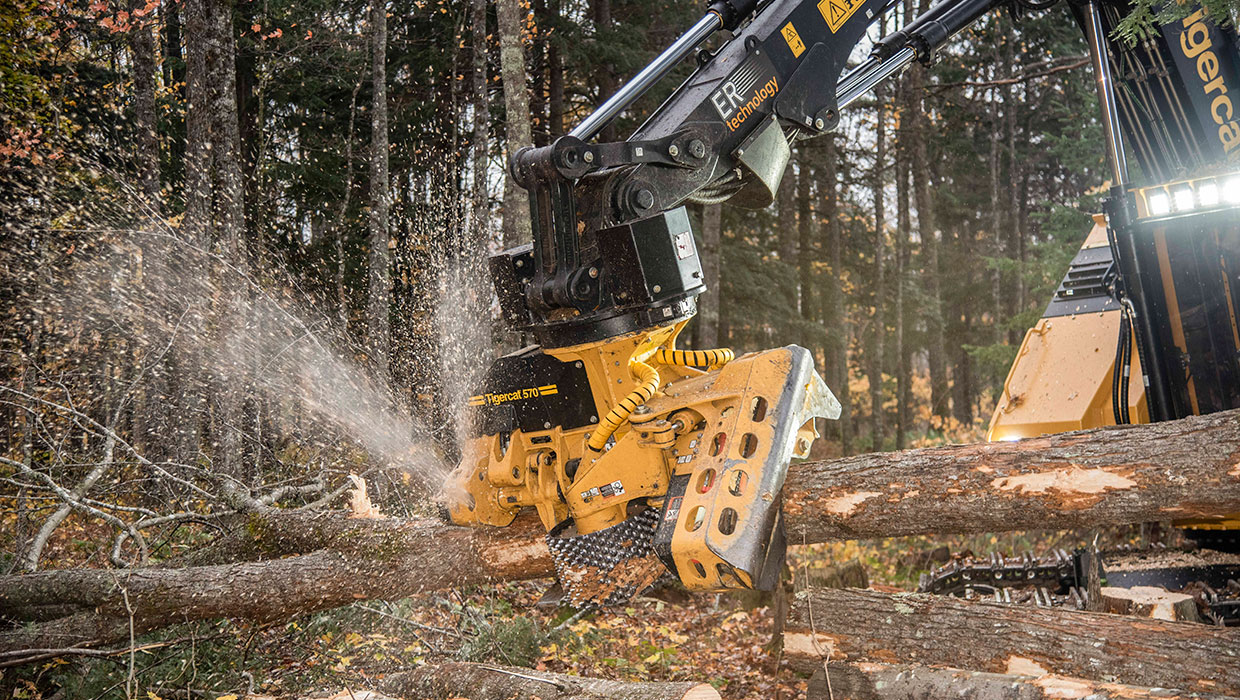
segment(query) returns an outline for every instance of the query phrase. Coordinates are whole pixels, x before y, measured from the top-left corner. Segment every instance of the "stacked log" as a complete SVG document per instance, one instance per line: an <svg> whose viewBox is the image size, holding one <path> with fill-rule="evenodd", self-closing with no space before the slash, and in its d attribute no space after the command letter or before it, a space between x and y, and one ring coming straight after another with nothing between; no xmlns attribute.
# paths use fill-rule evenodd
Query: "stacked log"
<svg viewBox="0 0 1240 700"><path fill-rule="evenodd" d="M929 698L952 698L956 700L1054 700L1077 699L1102 700L1234 700L1222 695L1186 691L1160 687L1150 688L1054 675L1035 676L989 673L946 668L932 668L920 666L833 662L815 672L808 686L807 700L925 700Z"/></svg>
<svg viewBox="0 0 1240 700"><path fill-rule="evenodd" d="M811 673L834 661L942 666L980 672L1038 677L1053 674L1095 681L1117 682L1142 687L1173 687L1189 692L1240 695L1240 630L1055 608L976 602L925 594L888 594L870 590L824 589L795 595L784 631L784 655L796 669Z"/></svg>

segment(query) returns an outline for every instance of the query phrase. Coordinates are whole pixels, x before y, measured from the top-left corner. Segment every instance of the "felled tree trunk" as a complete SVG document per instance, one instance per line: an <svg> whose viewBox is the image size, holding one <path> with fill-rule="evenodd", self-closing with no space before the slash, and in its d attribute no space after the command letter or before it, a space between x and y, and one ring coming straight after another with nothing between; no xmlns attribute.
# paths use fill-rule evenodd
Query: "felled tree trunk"
<svg viewBox="0 0 1240 700"><path fill-rule="evenodd" d="M1186 692L1165 688L1149 688L1053 675L1031 676L977 672L919 666L837 662L815 672L808 685L807 700L922 700L926 698L954 698L960 700L1061 700L1065 698L1087 698L1094 700L1227 700L1226 696Z"/></svg>
<svg viewBox="0 0 1240 700"><path fill-rule="evenodd" d="M1232 411L1148 425L1105 428L999 443L942 446L891 453L877 453L794 466L784 487L784 508L791 543L928 534L991 532L1030 529L1069 529L1223 515L1240 507L1240 411Z"/></svg>
<svg viewBox="0 0 1240 700"><path fill-rule="evenodd" d="M255 514L240 528L254 536L230 551L235 558L266 560L226 564L215 563L178 569L154 567L130 570L63 570L0 578L0 617L14 623L0 630L0 662L25 650L99 645L128 638L131 617L136 635L176 623L219 618L271 621L348 604L363 599L398 599L421 592L493 580L525 579L549 574L553 567L535 523L522 523L499 532L392 519L366 520L334 516ZM227 547L211 552L222 559Z"/></svg>
<svg viewBox="0 0 1240 700"><path fill-rule="evenodd" d="M822 667L823 660L938 665L980 672L1038 676L1053 674L1136 685L1181 688L1188 691L1240 695L1240 665L1235 664L1236 649L1240 648L1240 631L1197 624L1133 618L1063 609L963 601L955 598L922 594L892 595L869 590L825 589L796 595L784 632L784 654L796 668L812 671Z"/></svg>
<svg viewBox="0 0 1240 700"><path fill-rule="evenodd" d="M506 700L538 698L542 700L720 700L720 694L709 684L689 682L628 682L587 678L525 669L465 663L447 663L442 665L426 666L388 678L382 685L383 691L397 696L427 700L451 700L457 698L468 698L472 700Z"/></svg>

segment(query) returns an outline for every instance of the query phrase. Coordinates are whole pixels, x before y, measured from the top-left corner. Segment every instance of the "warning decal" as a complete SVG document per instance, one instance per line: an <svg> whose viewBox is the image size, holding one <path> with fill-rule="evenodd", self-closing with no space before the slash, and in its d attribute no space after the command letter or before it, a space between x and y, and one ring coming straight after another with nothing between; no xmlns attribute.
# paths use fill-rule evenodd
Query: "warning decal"
<svg viewBox="0 0 1240 700"><path fill-rule="evenodd" d="M792 22L788 22L781 30L781 33L793 54L794 58L799 58L806 48L800 36Z"/></svg>
<svg viewBox="0 0 1240 700"><path fill-rule="evenodd" d="M820 0L817 6L826 21L831 32L834 33L864 4L865 0Z"/></svg>

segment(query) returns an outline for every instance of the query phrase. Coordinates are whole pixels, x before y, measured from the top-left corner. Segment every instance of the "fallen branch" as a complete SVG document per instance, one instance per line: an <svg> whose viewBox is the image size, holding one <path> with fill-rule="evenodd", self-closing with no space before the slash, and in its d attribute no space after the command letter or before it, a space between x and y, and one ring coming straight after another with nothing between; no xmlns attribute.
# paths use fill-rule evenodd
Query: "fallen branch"
<svg viewBox="0 0 1240 700"><path fill-rule="evenodd" d="M533 697L550 700L719 700L720 694L709 684L688 682L629 682L586 678L526 669L466 663L448 663L440 665L423 667L388 678L380 685L383 692L400 697L417 698L424 700L451 700L457 698L469 698L473 700L505 700L516 697Z"/></svg>
<svg viewBox="0 0 1240 700"><path fill-rule="evenodd" d="M815 672L808 685L807 700L826 700L833 698L855 700L921 700L925 698L984 698L988 700L1062 700L1066 698L1087 698L1094 700L1229 700L1226 696L1183 691L1161 687L1149 688L1053 675L1029 676L963 671L958 669L864 663L831 663Z"/></svg>
<svg viewBox="0 0 1240 700"><path fill-rule="evenodd" d="M892 595L869 590L825 589L796 595L784 631L784 655L795 668L810 672L822 667L824 660L835 661L938 665L980 672L1039 676L1051 674L1145 686L1174 687L1189 691L1240 695L1240 667L1235 662L1236 649L1240 648L1240 630L1189 623L1135 618L1063 609L964 601L955 598L922 594Z"/></svg>

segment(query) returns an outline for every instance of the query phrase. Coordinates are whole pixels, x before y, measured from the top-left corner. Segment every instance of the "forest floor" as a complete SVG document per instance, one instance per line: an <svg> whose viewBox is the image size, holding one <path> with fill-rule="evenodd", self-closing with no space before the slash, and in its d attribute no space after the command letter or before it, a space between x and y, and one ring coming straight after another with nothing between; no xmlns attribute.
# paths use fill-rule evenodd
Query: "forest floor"
<svg viewBox="0 0 1240 700"><path fill-rule="evenodd" d="M183 697L229 698L250 692L287 698L322 691L376 689L385 676L439 661L466 660L625 680L688 680L713 683L726 699L804 698L806 680L783 665L774 639L775 616L768 597L733 595L692 595L672 586L634 600L627 606L575 618L571 609L538 605L549 581L531 581L432 593L395 602L368 601L274 625L256 626L228 622L204 623L166 630L153 639L171 643L108 659L57 661L7 672L15 697L43 698L49 688L64 688L63 698L139 697L149 700ZM864 566L872 586L913 591L920 573L935 565L929 553L1013 553L1075 547L1093 538L1093 533L1016 533L998 536L918 537L791 547L788 561L792 570L818 569L856 559ZM1144 544L1145 534L1137 528L1105 533L1103 546Z"/></svg>

